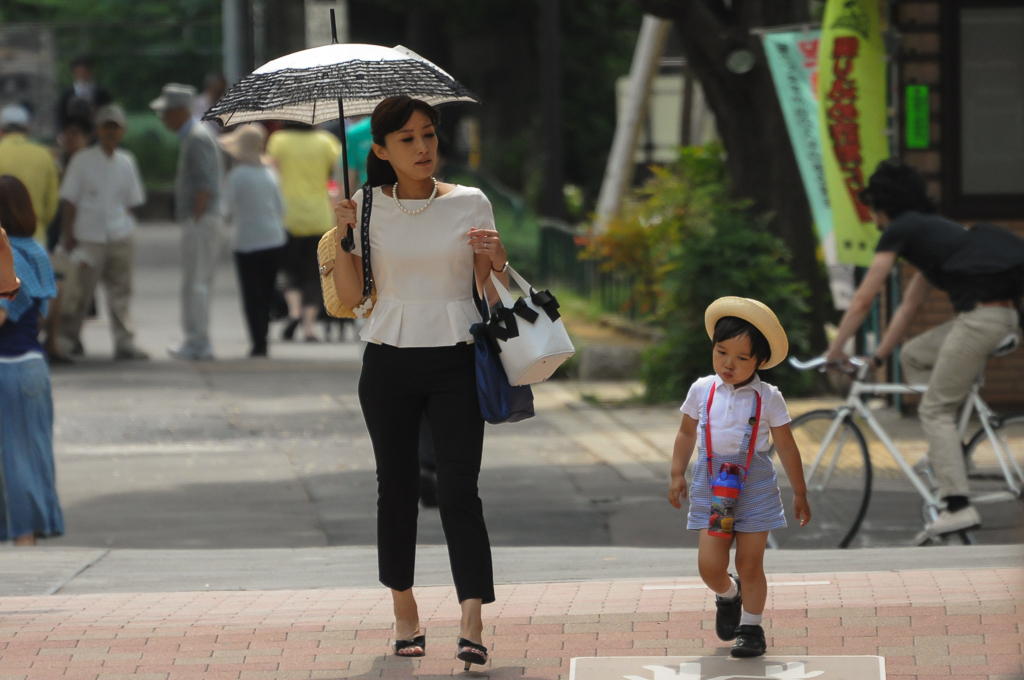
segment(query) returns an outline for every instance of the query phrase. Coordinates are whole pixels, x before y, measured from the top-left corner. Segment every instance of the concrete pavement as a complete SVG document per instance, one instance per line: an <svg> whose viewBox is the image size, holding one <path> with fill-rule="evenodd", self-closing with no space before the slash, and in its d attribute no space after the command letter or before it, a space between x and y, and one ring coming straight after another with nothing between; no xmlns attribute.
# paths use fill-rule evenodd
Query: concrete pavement
<svg viewBox="0 0 1024 680"><path fill-rule="evenodd" d="M371 450L355 394L362 348L359 343L272 343L270 360L246 360L247 347L233 267L225 254L214 287L212 336L217 362L183 363L168 360L164 348L180 341L178 295L178 230L170 225L146 225L138 230L134 309L138 343L153 354L154 362L129 364L109 362L111 343L105 319L88 323L83 338L88 357L74 366L53 368L58 483L67 521L67 536L47 542L62 547L169 549L300 548L333 545L365 546L374 543L374 468ZM522 423L488 427L481 487L493 543L497 546L577 546L694 547L696 537L683 529L684 517L664 501L672 442L680 419L675 405L645 406L627 400L635 385L550 382L535 387L538 417ZM904 479L877 489L856 547L906 546L920 528L920 502ZM977 535L981 543L1020 542L1024 503L982 507L986 528ZM911 457L924 454L918 423L887 417ZM423 510L419 537L422 544L444 543L436 510ZM793 415L822 406L822 402L792 400ZM876 456L876 472L886 469L885 455ZM271 331L276 341L281 330L279 322Z"/></svg>
<svg viewBox="0 0 1024 680"><path fill-rule="evenodd" d="M767 658L725 661L729 646L715 637L713 595L694 578L498 585L496 602L485 607L484 643L492 650L489 662L468 677L568 680L701 680L737 678L819 678L823 680L934 680L954 676L976 680L1020 680L1024 623L1024 569L973 568L771 575L764 625L770 647ZM460 610L452 587L418 588L420 619L428 638L426 658L398 658L387 650L393 636L389 594L379 588L359 589L152 593L18 597L0 598L0 679L21 680L76 678L93 680L142 679L439 678L462 672L454 657ZM728 674L705 674L726 661Z"/></svg>
<svg viewBox="0 0 1024 680"><path fill-rule="evenodd" d="M391 635L390 603L375 578L373 458L354 394L361 346L356 343L274 343L271 360L248 360L233 274L226 258L215 289L213 338L219 361L185 364L165 360L162 348L177 341L176 231L148 225L139 234L135 305L139 344L154 354L154 362L118 365L94 356L112 349L104 322L90 323L84 337L89 359L53 371L58 479L68 534L34 549L0 549L0 680L71 678L95 679L445 677L462 668L453 659L458 613L436 510L421 511L417 575L421 616L429 637L427 659L400 659L386 653ZM630 385L551 383L536 388L538 417L524 423L489 428L480 485L494 548L498 601L485 609L484 641L494 652L480 676L597 680L595 668L632 680L707 679L728 648L714 636L713 601L696 577L695 538L664 498L670 451L679 416L674 405L649 407L629 402ZM880 658L887 678L930 680L953 675L981 680L1021 680L1021 640L1024 633L1024 572L1018 507L987 512L981 547L902 548L919 526L917 502L899 487L877 495L859 544L873 549L768 551L765 562L771 585L765 625L774 657L727 667L742 677L865 678L818 668L825 656L839 669L862 668L864 656ZM921 447L914 423L889 419L904 445ZM819 407L817 402L793 402L793 413Z"/></svg>

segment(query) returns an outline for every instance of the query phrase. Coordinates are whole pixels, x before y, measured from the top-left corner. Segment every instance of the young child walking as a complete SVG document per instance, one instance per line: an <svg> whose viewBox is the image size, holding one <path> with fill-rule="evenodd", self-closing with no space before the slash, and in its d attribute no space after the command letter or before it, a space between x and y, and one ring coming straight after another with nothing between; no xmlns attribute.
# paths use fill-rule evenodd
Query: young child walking
<svg viewBox="0 0 1024 680"><path fill-rule="evenodd" d="M716 633L721 640L736 640L730 652L733 657L755 657L765 653L767 645L761 622L768 590L762 562L769 531L787 526L774 465L769 457L769 432L794 493L793 514L804 527L811 517L800 455L789 425L790 419L783 396L777 388L761 381L756 370L776 367L789 353L786 333L770 308L755 300L727 296L716 301L706 310L705 325L713 344L712 357L715 374L695 381L681 409L683 418L674 446L668 501L677 509L689 498L688 530L700 531L698 565L703 582L716 593ZM696 443L700 451L688 494L685 474ZM735 576L729 574L730 548L736 542Z"/></svg>

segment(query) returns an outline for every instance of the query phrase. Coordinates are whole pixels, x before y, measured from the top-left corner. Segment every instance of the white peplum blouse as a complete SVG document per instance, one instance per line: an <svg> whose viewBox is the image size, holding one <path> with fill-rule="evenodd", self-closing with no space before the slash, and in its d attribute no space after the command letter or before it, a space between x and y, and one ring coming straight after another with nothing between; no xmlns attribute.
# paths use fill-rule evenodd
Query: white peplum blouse
<svg viewBox="0 0 1024 680"><path fill-rule="evenodd" d="M491 204L480 189L457 185L452 191L437 198L423 213L414 216L406 214L396 206L393 198L383 193L380 187L374 188L370 227L371 267L377 291L377 302L360 333L362 341L399 347L438 347L474 342L469 327L482 320L473 300L474 252L467 242L470 228L495 229ZM353 196L361 222L354 228L355 254L362 256L361 228L362 189ZM402 200L402 205L411 211L421 208L427 200Z"/></svg>

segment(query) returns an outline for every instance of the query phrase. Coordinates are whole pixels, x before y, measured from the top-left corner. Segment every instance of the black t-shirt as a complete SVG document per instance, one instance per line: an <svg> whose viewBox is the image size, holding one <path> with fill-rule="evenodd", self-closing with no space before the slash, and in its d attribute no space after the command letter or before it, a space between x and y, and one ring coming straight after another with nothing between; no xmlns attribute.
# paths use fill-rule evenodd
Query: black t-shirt
<svg viewBox="0 0 1024 680"><path fill-rule="evenodd" d="M947 272L942 268L952 256L967 245L969 232L963 226L935 215L908 211L891 221L882 233L875 252L892 252L905 259L917 268L933 286L947 292L956 311L968 311L974 308L978 302L984 302L1009 299L1016 297L1013 278L1006 274L968 274Z"/></svg>

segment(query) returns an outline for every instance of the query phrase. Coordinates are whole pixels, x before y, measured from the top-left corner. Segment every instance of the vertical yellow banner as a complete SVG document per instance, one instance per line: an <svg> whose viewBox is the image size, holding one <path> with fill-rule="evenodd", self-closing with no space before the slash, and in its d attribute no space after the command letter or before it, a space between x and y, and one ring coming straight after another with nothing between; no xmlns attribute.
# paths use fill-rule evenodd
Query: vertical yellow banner
<svg viewBox="0 0 1024 680"><path fill-rule="evenodd" d="M831 206L838 258L840 262L862 266L870 265L879 234L868 209L857 196L879 163L889 157L886 102L886 64L878 0L828 0L823 21L819 56L818 97L826 182Z"/></svg>

